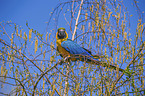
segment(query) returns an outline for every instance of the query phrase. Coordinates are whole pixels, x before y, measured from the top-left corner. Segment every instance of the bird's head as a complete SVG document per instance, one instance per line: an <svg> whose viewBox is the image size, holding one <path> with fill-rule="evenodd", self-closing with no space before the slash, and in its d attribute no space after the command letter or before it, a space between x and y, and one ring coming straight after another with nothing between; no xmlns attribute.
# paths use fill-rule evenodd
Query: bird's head
<svg viewBox="0 0 145 96"><path fill-rule="evenodd" d="M56 39L67 39L68 38L68 34L66 33L65 28L61 28L63 27L59 28L57 33L56 34Z"/></svg>

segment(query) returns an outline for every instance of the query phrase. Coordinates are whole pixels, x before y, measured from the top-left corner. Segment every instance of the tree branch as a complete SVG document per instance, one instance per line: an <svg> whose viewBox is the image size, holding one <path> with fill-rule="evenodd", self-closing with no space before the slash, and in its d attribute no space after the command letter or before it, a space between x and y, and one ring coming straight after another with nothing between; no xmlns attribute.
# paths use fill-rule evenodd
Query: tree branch
<svg viewBox="0 0 145 96"><path fill-rule="evenodd" d="M81 0L81 2L78 14L75 25L75 28L72 36L72 40L74 40L74 39L76 32L78 24L78 22L80 15L83 3L83 0Z"/></svg>

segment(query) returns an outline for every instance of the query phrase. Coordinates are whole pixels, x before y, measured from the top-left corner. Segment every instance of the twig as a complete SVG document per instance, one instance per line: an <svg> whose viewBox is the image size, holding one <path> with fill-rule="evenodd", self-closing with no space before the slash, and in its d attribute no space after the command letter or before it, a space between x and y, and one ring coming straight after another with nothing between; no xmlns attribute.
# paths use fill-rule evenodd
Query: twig
<svg viewBox="0 0 145 96"><path fill-rule="evenodd" d="M80 15L83 3L83 0L81 0L81 2L78 14L75 25L75 27L72 37L72 39L73 41L76 33L78 22Z"/></svg>

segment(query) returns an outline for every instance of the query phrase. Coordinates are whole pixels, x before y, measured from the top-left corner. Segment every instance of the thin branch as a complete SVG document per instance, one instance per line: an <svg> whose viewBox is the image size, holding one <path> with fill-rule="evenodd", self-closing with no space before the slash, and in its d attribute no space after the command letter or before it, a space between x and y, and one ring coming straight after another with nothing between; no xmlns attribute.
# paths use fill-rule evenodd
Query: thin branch
<svg viewBox="0 0 145 96"><path fill-rule="evenodd" d="M78 14L75 25L75 27L72 37L72 39L73 41L76 33L78 22L80 15L83 3L83 0L81 0L81 2Z"/></svg>
<svg viewBox="0 0 145 96"><path fill-rule="evenodd" d="M10 95L0 92L0 94L8 96L10 96Z"/></svg>
<svg viewBox="0 0 145 96"><path fill-rule="evenodd" d="M0 24L0 25L9 39L11 39L7 33L4 27Z"/></svg>

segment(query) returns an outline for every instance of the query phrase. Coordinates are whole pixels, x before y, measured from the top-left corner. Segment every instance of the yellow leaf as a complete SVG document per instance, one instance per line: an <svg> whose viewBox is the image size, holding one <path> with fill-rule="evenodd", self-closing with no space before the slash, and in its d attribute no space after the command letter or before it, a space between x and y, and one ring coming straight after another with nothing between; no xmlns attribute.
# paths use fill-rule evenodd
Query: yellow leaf
<svg viewBox="0 0 145 96"><path fill-rule="evenodd" d="M92 22L92 31L94 31L94 22Z"/></svg>
<svg viewBox="0 0 145 96"><path fill-rule="evenodd" d="M124 39L127 39L127 34L128 33L124 32Z"/></svg>
<svg viewBox="0 0 145 96"><path fill-rule="evenodd" d="M16 34L18 37L18 29L17 27Z"/></svg>
<svg viewBox="0 0 145 96"><path fill-rule="evenodd" d="M37 36L36 38L35 36L36 41L35 39L35 54L37 52L38 42Z"/></svg>
<svg viewBox="0 0 145 96"><path fill-rule="evenodd" d="M11 44L13 44L13 42L14 34L12 32L11 37L12 37L11 40Z"/></svg>
<svg viewBox="0 0 145 96"><path fill-rule="evenodd" d="M5 70L5 72L4 76L7 77L8 70ZM5 79L7 78L3 78ZM5 81L6 80L4 80L4 81Z"/></svg>
<svg viewBox="0 0 145 96"><path fill-rule="evenodd" d="M4 69L2 65L1 68L1 76L2 76L4 72L3 69Z"/></svg>
<svg viewBox="0 0 145 96"><path fill-rule="evenodd" d="M120 19L120 13L117 14L118 19Z"/></svg>
<svg viewBox="0 0 145 96"><path fill-rule="evenodd" d="M93 13L93 6L94 8L93 4L91 10Z"/></svg>
<svg viewBox="0 0 145 96"><path fill-rule="evenodd" d="M24 32L24 36L23 39L26 40L27 40L27 36L26 32Z"/></svg>
<svg viewBox="0 0 145 96"><path fill-rule="evenodd" d="M109 12L108 17L108 21L110 18L110 14L111 16L112 12Z"/></svg>
<svg viewBox="0 0 145 96"><path fill-rule="evenodd" d="M20 30L20 39L22 36L22 30Z"/></svg>
<svg viewBox="0 0 145 96"><path fill-rule="evenodd" d="M47 31L46 38L46 43L47 41L47 37L48 33Z"/></svg>
<svg viewBox="0 0 145 96"><path fill-rule="evenodd" d="M117 53L118 55L119 48L119 44L117 44Z"/></svg>
<svg viewBox="0 0 145 96"><path fill-rule="evenodd" d="M30 29L29 32L29 42L31 40L32 36L32 31L34 30Z"/></svg>
<svg viewBox="0 0 145 96"><path fill-rule="evenodd" d="M44 51L43 56L44 59L45 57L45 55L46 51Z"/></svg>
<svg viewBox="0 0 145 96"><path fill-rule="evenodd" d="M85 18L87 21L88 14L89 13L85 13Z"/></svg>
<svg viewBox="0 0 145 96"><path fill-rule="evenodd" d="M49 41L50 39L51 33L49 33Z"/></svg>

